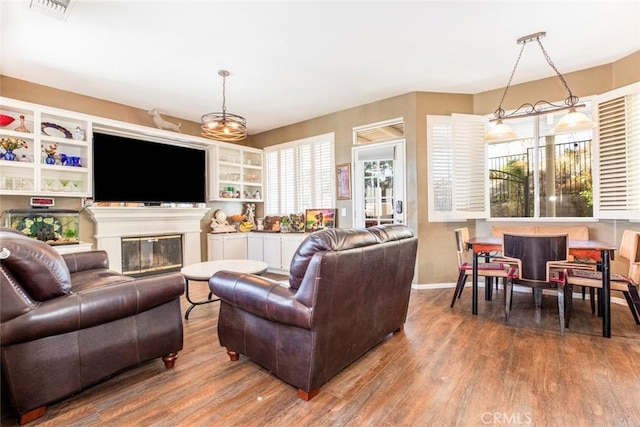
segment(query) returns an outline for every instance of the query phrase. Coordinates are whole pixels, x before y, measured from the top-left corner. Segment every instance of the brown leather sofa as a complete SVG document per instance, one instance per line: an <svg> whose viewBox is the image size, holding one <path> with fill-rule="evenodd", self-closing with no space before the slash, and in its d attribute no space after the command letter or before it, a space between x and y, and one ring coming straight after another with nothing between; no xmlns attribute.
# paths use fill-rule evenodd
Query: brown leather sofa
<svg viewBox="0 0 640 427"><path fill-rule="evenodd" d="M300 245L292 260L290 268L289 287L264 277L225 271L216 273L209 281L210 290L221 299L218 326L219 343L226 348L231 360L238 360L241 353L284 381L298 388L298 396L305 400L311 399L318 393L320 386L382 341L391 333L401 331L406 318L417 250L417 239L410 228L398 224L361 229L326 229L310 234Z"/></svg>
<svg viewBox="0 0 640 427"><path fill-rule="evenodd" d="M172 368L183 343L183 329L180 298L184 291L184 279L180 272L135 279L110 270L106 251L95 251L61 255L49 245L7 228L0 228L0 339L3 397L8 397L21 424L44 415L47 405L72 395L124 369L161 356L167 368Z"/></svg>

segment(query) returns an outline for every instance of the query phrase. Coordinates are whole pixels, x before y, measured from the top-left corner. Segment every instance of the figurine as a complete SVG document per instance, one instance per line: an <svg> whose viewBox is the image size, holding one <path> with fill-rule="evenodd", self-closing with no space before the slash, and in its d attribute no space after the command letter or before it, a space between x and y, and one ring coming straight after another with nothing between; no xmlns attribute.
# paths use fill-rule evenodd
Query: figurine
<svg viewBox="0 0 640 427"><path fill-rule="evenodd" d="M228 223L226 214L222 210L218 209L214 212L212 219L211 225L212 233L220 233L237 232L236 228Z"/></svg>
<svg viewBox="0 0 640 427"><path fill-rule="evenodd" d="M73 136L75 140L84 140L85 138L85 131L81 128L78 125L76 128Z"/></svg>
<svg viewBox="0 0 640 427"><path fill-rule="evenodd" d="M153 109L148 111L148 115L152 117L153 121L157 128L171 130L176 132L181 133L180 127L182 123L174 124L163 119L157 109Z"/></svg>
<svg viewBox="0 0 640 427"><path fill-rule="evenodd" d="M246 206L246 211L245 213L246 221L250 222L255 225L255 203L247 203Z"/></svg>

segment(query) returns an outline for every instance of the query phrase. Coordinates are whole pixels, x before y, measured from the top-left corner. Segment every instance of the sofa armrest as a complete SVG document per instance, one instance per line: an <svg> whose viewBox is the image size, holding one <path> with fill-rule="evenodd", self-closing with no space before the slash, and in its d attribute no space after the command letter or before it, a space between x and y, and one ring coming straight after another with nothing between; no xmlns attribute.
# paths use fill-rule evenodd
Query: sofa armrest
<svg viewBox="0 0 640 427"><path fill-rule="evenodd" d="M74 292L42 302L28 312L1 324L0 345L5 346L35 340L46 337L76 331L138 314L180 297L184 292L184 277L178 272L138 279L132 281Z"/></svg>
<svg viewBox="0 0 640 427"><path fill-rule="evenodd" d="M311 309L295 299L295 295L292 289L282 286L276 281L263 277L249 274L226 271L219 271L213 275L209 282L209 288L214 294L226 303L265 319L276 322L307 329L311 329Z"/></svg>
<svg viewBox="0 0 640 427"><path fill-rule="evenodd" d="M65 254L61 256L66 263L70 273L75 273L81 271L97 269L109 269L109 264L107 252L102 250L96 250L94 251L89 251Z"/></svg>

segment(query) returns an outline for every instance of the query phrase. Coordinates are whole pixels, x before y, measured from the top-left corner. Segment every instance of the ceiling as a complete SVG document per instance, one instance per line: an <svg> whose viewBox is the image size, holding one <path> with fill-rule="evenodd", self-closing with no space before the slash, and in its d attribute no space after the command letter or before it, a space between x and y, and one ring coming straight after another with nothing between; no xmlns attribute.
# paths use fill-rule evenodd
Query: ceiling
<svg viewBox="0 0 640 427"><path fill-rule="evenodd" d="M30 0L0 0L0 74L144 109L155 108L167 115L198 122L202 114L222 110L222 80L217 71L223 69L231 71L226 83L226 111L247 117L249 135L413 91L473 94L505 86L521 47L516 42L517 38L545 30L544 46L561 74L613 62L640 49L640 1L525 1L329 1L223 1L159 0L153 1L75 0L65 21L29 8ZM555 75L536 45L527 45L512 83L516 84Z"/></svg>

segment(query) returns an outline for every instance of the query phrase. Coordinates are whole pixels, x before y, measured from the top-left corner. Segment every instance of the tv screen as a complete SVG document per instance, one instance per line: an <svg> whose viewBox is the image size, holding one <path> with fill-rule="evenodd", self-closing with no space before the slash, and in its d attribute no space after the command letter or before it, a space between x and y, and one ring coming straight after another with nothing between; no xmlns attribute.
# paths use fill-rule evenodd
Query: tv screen
<svg viewBox="0 0 640 427"><path fill-rule="evenodd" d="M93 137L93 145L94 201L101 202L179 203L204 203L206 198L206 150L197 149L94 132Z"/></svg>

